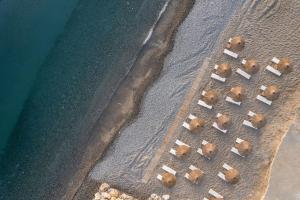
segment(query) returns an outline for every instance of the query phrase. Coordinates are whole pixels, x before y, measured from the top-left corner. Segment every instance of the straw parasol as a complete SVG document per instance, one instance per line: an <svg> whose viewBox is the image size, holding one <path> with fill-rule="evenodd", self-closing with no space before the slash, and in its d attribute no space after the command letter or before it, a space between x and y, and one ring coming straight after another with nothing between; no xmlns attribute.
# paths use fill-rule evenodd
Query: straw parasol
<svg viewBox="0 0 300 200"><path fill-rule="evenodd" d="M217 74L218 74L223 77L228 77L230 76L232 72L231 68L228 63L222 63L224 64L220 64L217 69Z"/></svg>
<svg viewBox="0 0 300 200"><path fill-rule="evenodd" d="M199 118L194 118L196 119L192 119L190 122L190 128L192 132L198 131L199 130L204 127L205 123L205 122L204 120Z"/></svg>
<svg viewBox="0 0 300 200"><path fill-rule="evenodd" d="M178 145L176 149L176 156L180 157L180 158L185 156L189 154L191 152L191 148L189 146L183 145Z"/></svg>
<svg viewBox="0 0 300 200"><path fill-rule="evenodd" d="M208 144L203 145L202 150L204 156L209 158L213 157L216 153L217 152L217 148L215 144L210 143L206 143Z"/></svg>
<svg viewBox="0 0 300 200"><path fill-rule="evenodd" d="M203 99L207 104L212 105L216 104L218 100L218 96L217 92L213 90L208 90L210 91L207 91L203 97Z"/></svg>
<svg viewBox="0 0 300 200"><path fill-rule="evenodd" d="M258 128L262 128L266 123L266 119L264 115L260 114L256 114L255 116L251 117L250 116L250 121L253 125L254 127Z"/></svg>
<svg viewBox="0 0 300 200"><path fill-rule="evenodd" d="M235 146L238 150L240 154L243 154L241 155L245 156L250 154L252 150L252 146L250 142L246 141L242 141L241 143L235 144Z"/></svg>
<svg viewBox="0 0 300 200"><path fill-rule="evenodd" d="M203 177L204 173L199 169L196 169L192 170L189 174L189 180L193 182L194 183L196 183Z"/></svg>
<svg viewBox="0 0 300 200"><path fill-rule="evenodd" d="M240 86L235 86L237 87L232 87L229 94L233 99L234 100L239 102L243 100L245 97L245 90L244 88Z"/></svg>
<svg viewBox="0 0 300 200"><path fill-rule="evenodd" d="M230 49L234 51L240 51L244 48L245 44L245 39L243 37L239 36L236 36L230 39L232 40L229 42L228 43L226 47L226 48Z"/></svg>
<svg viewBox="0 0 300 200"><path fill-rule="evenodd" d="M230 183L234 184L238 182L240 178L240 174L238 170L234 169L230 169L226 171L225 174L225 179Z"/></svg>
<svg viewBox="0 0 300 200"><path fill-rule="evenodd" d="M225 129L227 129L231 124L231 120L230 116L226 114L223 114L217 118L217 124L220 128Z"/></svg>
<svg viewBox="0 0 300 200"><path fill-rule="evenodd" d="M276 67L280 72L284 73L288 73L292 71L292 67L291 66L292 64L290 60L288 59L290 58L282 58L278 64L277 63Z"/></svg>
<svg viewBox="0 0 300 200"><path fill-rule="evenodd" d="M258 72L259 68L259 67L256 60L252 59L249 59L249 61L248 59L244 65L244 67L246 71L247 72L251 74L254 74Z"/></svg>
<svg viewBox="0 0 300 200"><path fill-rule="evenodd" d="M269 86L262 92L262 96L263 96L270 100L274 100L278 99L279 95L279 90L277 86L275 85L271 85Z"/></svg>
<svg viewBox="0 0 300 200"><path fill-rule="evenodd" d="M164 186L169 187L173 187L176 183L176 176L170 173L166 172L162 175L162 181Z"/></svg>

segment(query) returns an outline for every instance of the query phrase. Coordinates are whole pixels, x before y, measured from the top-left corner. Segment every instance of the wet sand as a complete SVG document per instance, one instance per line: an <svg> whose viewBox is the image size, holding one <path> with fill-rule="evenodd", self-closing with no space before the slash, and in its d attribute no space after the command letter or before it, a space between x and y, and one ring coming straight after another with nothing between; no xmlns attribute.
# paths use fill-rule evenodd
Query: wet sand
<svg viewBox="0 0 300 200"><path fill-rule="evenodd" d="M153 154L146 155L153 147L145 150L145 157L131 157L132 154L124 154L129 157L129 168L121 169L121 171L114 171L110 164L104 181L111 182L118 187L139 194L162 193L169 193L173 199L202 199L211 187L222 194L227 199L261 199L264 195L268 186L270 167L282 139L293 122L296 114L296 109L300 103L299 69L296 64L300 61L298 53L299 49L300 31L299 27L300 21L297 15L300 11L300 2L293 0L282 1L278 0L268 1L249 1L244 2L241 10L234 16L218 41L214 52L209 63L208 67L204 67L205 74L200 85L198 94L192 100L189 111L197 116L207 119L207 125L202 133L198 135L192 135L187 131L180 127L182 122L178 123L174 118L179 110L173 110L168 117L162 119L158 116L154 119L146 118L147 122L145 126L155 124L155 120L160 120L161 124L167 123L178 128L176 133L161 145L166 145L165 151L161 153L159 162L153 166L153 173L148 182L143 184L144 169L149 162L143 162L152 158ZM258 60L261 70L248 81L234 73L224 85L210 79L210 74L215 63L227 62L235 69L241 64L237 61L226 57L222 54L223 47L228 38L237 34L243 35L247 41L246 47L241 54L241 58L254 58ZM289 56L295 64L294 71L279 78L263 70L266 65L270 63L273 56L280 57ZM280 98L272 103L271 107L265 105L255 99L261 85L276 84L280 86L281 92ZM208 111L198 106L197 103L202 89L216 89L222 96L222 101L219 102L214 111ZM171 189L163 188L161 184L156 178L156 174L160 172L161 164L167 164L175 169L178 173L177 185ZM263 113L267 116L268 124L262 129L257 131L241 126L242 122L246 117L248 109L258 113ZM241 173L241 179L237 185L230 185L225 183L216 176L224 162L238 169ZM234 85L243 85L247 92L247 98L240 107L228 104L224 100L226 92ZM207 49L201 49L197 52L188 52L176 47L170 55L175 57L172 64L182 62L181 67L188 67L196 72L195 63L190 61L198 54ZM230 150L237 137L251 141L255 147L253 153L245 159L233 155ZM230 114L234 120L228 134L223 134L210 127L217 112ZM185 160L179 160L168 153L177 138L192 146L193 150L192 154ZM195 152L203 139L217 144L219 152L213 160L208 161ZM183 177L190 164L200 167L205 173L204 180L198 185L193 185L186 181ZM116 152L125 150L117 146L108 152L101 162L106 162ZM103 181L101 170L106 169L96 167L91 176L99 181ZM190 86L182 77L189 77L189 72L180 76L172 77L175 81L179 81ZM188 53L185 57L190 59L177 60L176 51ZM152 126L153 130L158 129L157 134L162 134L167 131L164 126ZM182 100L184 96L180 89L171 96ZM127 134L132 134L136 131L143 135L144 127L133 129ZM144 150L134 143L130 148L134 148L138 151ZM126 170L133 171L138 175L130 176ZM132 127L138 127L134 124L139 120L132 122ZM164 68L172 68L173 65L169 64ZM145 114L141 112L138 119ZM168 106L168 104L163 104L159 106ZM124 180L129 183L124 185ZM141 164L136 166L135 162ZM170 86L166 83L165 87ZM180 39L181 35L176 37ZM142 106L146 105L145 101Z"/></svg>
<svg viewBox="0 0 300 200"><path fill-rule="evenodd" d="M299 169L300 160L299 156L300 150L300 111L298 108L297 113L297 117L293 124L289 129L287 134L284 138L282 143L279 148L278 152L276 155L274 162L272 166L271 174L269 186L267 193L264 200L279 200L283 199L296 200L300 200L300 167Z"/></svg>
<svg viewBox="0 0 300 200"><path fill-rule="evenodd" d="M83 199L92 198L93 194L92 190L96 188L98 184L85 178L95 164L102 156L106 149L119 132L122 127L126 126L129 120L138 113L140 103L145 91L152 82L157 78L161 71L165 57L172 48L174 35L179 25L188 13L194 2L193 0L171 0L165 11L157 23L154 29L151 37L140 52L131 70L123 81L113 97L110 103L99 120L97 124L92 131L92 135L89 140L87 147L82 158L80 168L69 185L69 189L63 199Z"/></svg>

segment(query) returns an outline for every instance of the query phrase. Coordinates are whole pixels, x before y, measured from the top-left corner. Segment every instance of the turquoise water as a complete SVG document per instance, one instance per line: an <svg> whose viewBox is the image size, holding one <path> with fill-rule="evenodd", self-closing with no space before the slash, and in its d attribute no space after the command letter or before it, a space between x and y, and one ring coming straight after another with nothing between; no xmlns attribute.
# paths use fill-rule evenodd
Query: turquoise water
<svg viewBox="0 0 300 200"><path fill-rule="evenodd" d="M39 68L52 47L57 37L63 30L64 26L71 14L78 0L44 0L40 1L16 0L2 0L0 4L0 89L1 93L0 98L0 153L3 148L16 123L25 101L32 86Z"/></svg>
<svg viewBox="0 0 300 200"><path fill-rule="evenodd" d="M121 80L130 69L150 29L166 1L162 0L155 1L125 0L104 1L98 0L44 0L40 1L32 0L1 0L0 5L0 28L1 48L0 53L1 79L1 146L5 147L0 163L0 199L60 199L64 192L70 179L78 169L80 158L88 142L91 131Z"/></svg>

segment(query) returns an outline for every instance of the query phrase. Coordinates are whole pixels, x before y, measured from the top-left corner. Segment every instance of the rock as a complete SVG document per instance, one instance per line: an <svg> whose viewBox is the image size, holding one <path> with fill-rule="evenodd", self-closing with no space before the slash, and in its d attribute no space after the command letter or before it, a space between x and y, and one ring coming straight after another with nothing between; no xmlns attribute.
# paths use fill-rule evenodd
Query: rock
<svg viewBox="0 0 300 200"><path fill-rule="evenodd" d="M102 198L109 200L111 197L109 193L105 192L104 192L102 193L101 194Z"/></svg>
<svg viewBox="0 0 300 200"><path fill-rule="evenodd" d="M147 199L150 200L162 200L161 197L156 194L151 194L151 196Z"/></svg>
<svg viewBox="0 0 300 200"><path fill-rule="evenodd" d="M100 200L101 199L101 195L98 191L96 194L95 192L94 199L95 200Z"/></svg>
<svg viewBox="0 0 300 200"><path fill-rule="evenodd" d="M164 200L169 200L170 198L170 196L168 195L163 195L162 198Z"/></svg>
<svg viewBox="0 0 300 200"><path fill-rule="evenodd" d="M114 189L110 189L109 192L110 196L112 197L116 197L116 198L120 196L118 195L120 195L118 190Z"/></svg>
<svg viewBox="0 0 300 200"><path fill-rule="evenodd" d="M104 192L105 192L111 187L106 183L102 183L100 187L99 186L99 191Z"/></svg>

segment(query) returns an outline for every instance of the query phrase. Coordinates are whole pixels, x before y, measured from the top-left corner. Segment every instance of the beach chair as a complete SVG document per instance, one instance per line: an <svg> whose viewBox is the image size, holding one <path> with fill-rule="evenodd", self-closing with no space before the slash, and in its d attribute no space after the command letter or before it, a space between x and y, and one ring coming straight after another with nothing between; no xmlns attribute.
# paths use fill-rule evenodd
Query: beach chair
<svg viewBox="0 0 300 200"><path fill-rule="evenodd" d="M157 175L157 179L162 182L164 186L169 187L171 187L175 185L176 183L176 174L177 172L173 169L167 166L168 165L163 165L162 168L164 172L165 170L165 173L163 175L159 174Z"/></svg>
<svg viewBox="0 0 300 200"><path fill-rule="evenodd" d="M246 120L244 120L243 122L244 123L242 124L246 126L257 130L257 129L259 129L254 126L253 125L250 121ZM257 114L251 111L249 111L247 115L250 117L253 117Z"/></svg>
<svg viewBox="0 0 300 200"><path fill-rule="evenodd" d="M257 95L256 99L270 106L272 103L272 101L267 99L267 98L259 94L260 95ZM260 88L261 91L264 91L268 88L266 86L262 85Z"/></svg>
<svg viewBox="0 0 300 200"><path fill-rule="evenodd" d="M228 95L229 96L226 96L225 100L228 102L233 104L236 105L240 106L245 96L245 91L243 87L237 86L236 87L232 87Z"/></svg>
<svg viewBox="0 0 300 200"><path fill-rule="evenodd" d="M215 191L216 190L210 189L208 193L209 193L210 196L218 199L224 199L224 197ZM205 196L203 200L208 200L211 198L207 198Z"/></svg>
<svg viewBox="0 0 300 200"><path fill-rule="evenodd" d="M244 69L238 68L237 67L236 73L237 73L248 80L251 78L251 75L257 73L257 72L259 69L258 65L257 64L256 60L252 59L247 60L243 59L242 62L241 62L244 67Z"/></svg>
<svg viewBox="0 0 300 200"><path fill-rule="evenodd" d="M224 64L218 65L217 64L214 66L214 70L217 72L215 74L214 71L211 75L212 80L213 79L224 83L225 82L227 77L231 74L231 69L228 64ZM224 71L225 68L227 68L228 72Z"/></svg>
<svg viewBox="0 0 300 200"><path fill-rule="evenodd" d="M218 173L218 177L225 181L230 183L233 184L237 183L239 179L240 175L238 171L227 164L225 162L222 167L224 167L222 168L226 171L225 173L221 172Z"/></svg>
<svg viewBox="0 0 300 200"><path fill-rule="evenodd" d="M271 65L267 65L266 70L278 76L281 76L282 73L277 69L275 68ZM271 61L273 62L271 63L278 64L279 64L280 60L278 58L274 57L273 57Z"/></svg>
<svg viewBox="0 0 300 200"><path fill-rule="evenodd" d="M242 139L238 138L237 138L235 142L236 142L237 146L236 144L235 146L231 148L231 152L236 153L234 154L238 155L242 157L245 157L250 153L252 149L250 143ZM244 144L246 145L243 145Z"/></svg>
<svg viewBox="0 0 300 200"><path fill-rule="evenodd" d="M218 100L218 96L216 92L214 91L202 91L201 96L203 99L198 100L198 105L199 105L206 108L211 110L212 108L213 110L213 106Z"/></svg>
<svg viewBox="0 0 300 200"><path fill-rule="evenodd" d="M175 156L180 157L182 157L190 153L190 151L191 147L188 145L177 139L175 143L177 146L177 148L176 149L172 148L170 149L169 153L170 153ZM181 147L185 147L186 148L181 148Z"/></svg>
<svg viewBox="0 0 300 200"><path fill-rule="evenodd" d="M201 144L201 146L202 147L198 148L197 153L198 153L202 156L203 156L208 159L210 160L216 153L217 149L215 144L210 143L205 140L203 140Z"/></svg>
<svg viewBox="0 0 300 200"><path fill-rule="evenodd" d="M235 59L238 59L239 55L235 52L240 51L244 48L245 44L245 41L243 37L239 36L235 36L235 37L229 39L227 44L223 52L224 54L229 56Z"/></svg>
<svg viewBox="0 0 300 200"><path fill-rule="evenodd" d="M222 122L222 116L223 116L225 115L219 113L216 115L217 121L218 122L213 122L213 125L212 126L216 129L222 132L223 133L227 133L228 130L225 128L219 127L221 126L217 124L221 124L226 122ZM229 120L228 122L230 122L230 117Z"/></svg>
<svg viewBox="0 0 300 200"><path fill-rule="evenodd" d="M283 74L281 73L287 73L291 72L292 68L291 67L291 61L287 58L277 59L279 58L273 57L271 61L272 61L272 64L267 66L266 69L268 71L274 74L279 77Z"/></svg>
<svg viewBox="0 0 300 200"><path fill-rule="evenodd" d="M204 174L204 172L198 168L193 165L190 165L189 168L190 169L190 173L186 173L184 177L193 183L198 184Z"/></svg>
<svg viewBox="0 0 300 200"><path fill-rule="evenodd" d="M202 128L203 128L205 123L204 120L197 117L192 114L189 114L189 115L186 121L183 122L182 126L188 130L192 132L198 131Z"/></svg>

